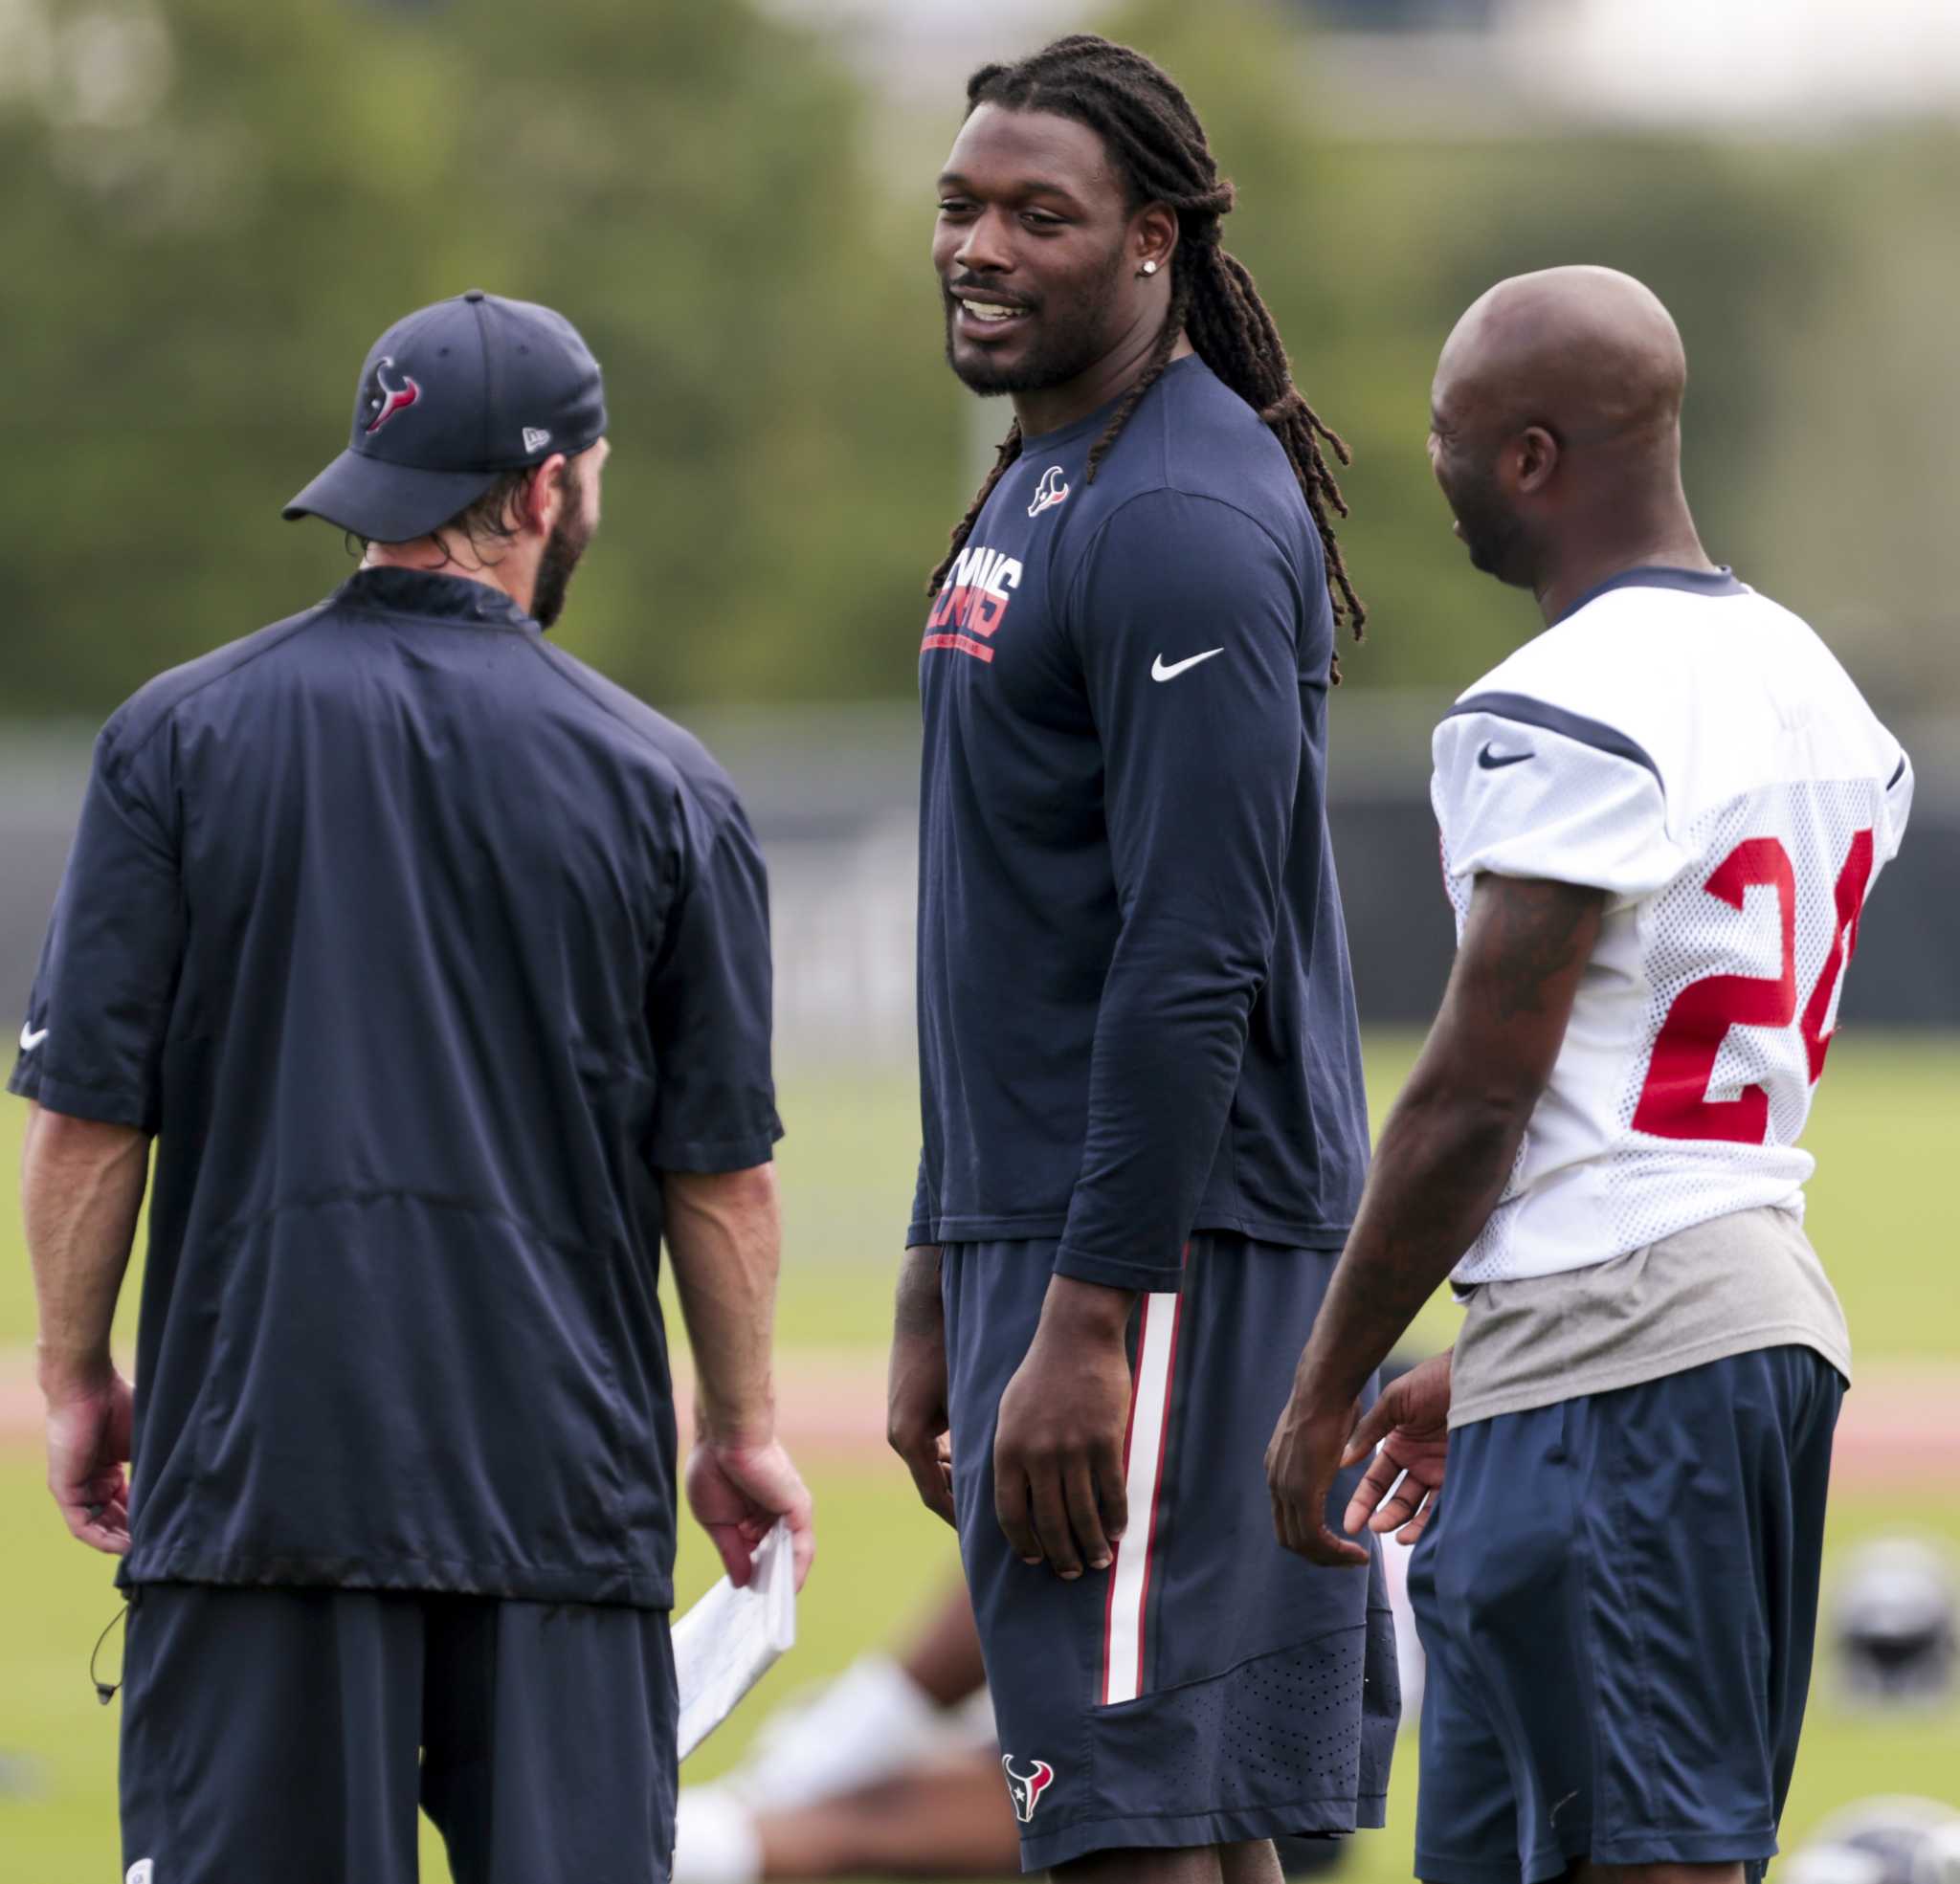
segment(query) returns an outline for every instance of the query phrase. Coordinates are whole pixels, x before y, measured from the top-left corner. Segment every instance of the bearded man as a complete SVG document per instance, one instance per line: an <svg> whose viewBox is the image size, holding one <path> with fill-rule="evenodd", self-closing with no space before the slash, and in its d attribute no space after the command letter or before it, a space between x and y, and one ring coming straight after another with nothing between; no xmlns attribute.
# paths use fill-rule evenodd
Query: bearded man
<svg viewBox="0 0 1960 1884"><path fill-rule="evenodd" d="M606 414L599 366L568 321L547 309L471 291L397 321L365 362L346 450L291 503L363 541L363 565L326 602L152 680L107 721L33 991L11 1089L32 1100L23 1196L39 1304L51 1491L78 1539L117 1558L129 1603L121 1802L129 1879L282 1877L302 1884L404 1884L415 1876L418 1803L445 1834L453 1875L474 1883L665 1879L672 1840L678 1696L668 1629L678 1504L675 1416L656 1279L664 1234L696 1355L698 1434L686 1492L738 1585L779 1516L794 1533L799 1582L812 1555L809 1496L772 1434L768 1336L778 1251L767 889L759 852L727 777L694 739L546 639L599 518ZM155 1141L155 1174L133 1393L110 1358L111 1325Z"/></svg>

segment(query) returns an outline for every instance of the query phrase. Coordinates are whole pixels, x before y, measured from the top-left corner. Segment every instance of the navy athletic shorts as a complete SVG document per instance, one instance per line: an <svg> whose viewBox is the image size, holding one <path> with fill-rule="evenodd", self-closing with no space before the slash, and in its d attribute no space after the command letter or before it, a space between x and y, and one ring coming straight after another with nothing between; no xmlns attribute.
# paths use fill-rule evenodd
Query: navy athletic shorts
<svg viewBox="0 0 1960 1884"><path fill-rule="evenodd" d="M1795 1759L1812 1664L1831 1445L1844 1382L1811 1349L1785 1345L1722 1360L1630 1387L1472 1423L1453 1431L1438 1514L1413 1552L1408 1585L1428 1664L1421 1727L1416 1875L1435 1884L1539 1884L1584 1856L1608 1865L1743 1862L1754 1879L1777 1849L1776 1830Z"/></svg>
<svg viewBox="0 0 1960 1884"><path fill-rule="evenodd" d="M1111 1569L1068 1583L1015 1557L995 1518L991 1457L998 1401L1031 1343L1051 1274L1055 1245L1032 1240L948 1246L943 1252L954 1489L963 1556L987 1665L1010 1796L1021 1822L1022 1868L1033 1872L1100 1850L1208 1846L1381 1826L1399 1702L1392 1627L1378 1552L1369 1570L1313 1567L1277 1543L1262 1457L1337 1256L1203 1232L1191 1239L1181 1292L1144 1297L1131 1322L1134 1394L1127 1451L1129 1526ZM1332 1504L1337 1516L1359 1469L1342 1477Z"/></svg>
<svg viewBox="0 0 1960 1884"><path fill-rule="evenodd" d="M124 1867L160 1884L414 1884L419 1804L443 1834L456 1884L648 1884L668 1878L673 1841L678 1706L667 1612L621 1606L552 1605L436 1593L151 1585L132 1588L125 1653L121 1783Z"/></svg>

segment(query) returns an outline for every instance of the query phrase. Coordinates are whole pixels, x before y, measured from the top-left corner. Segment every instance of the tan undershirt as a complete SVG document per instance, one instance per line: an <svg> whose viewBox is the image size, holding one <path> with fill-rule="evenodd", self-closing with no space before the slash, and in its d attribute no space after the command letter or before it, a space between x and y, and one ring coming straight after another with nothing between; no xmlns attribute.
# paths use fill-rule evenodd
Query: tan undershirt
<svg viewBox="0 0 1960 1884"><path fill-rule="evenodd" d="M1850 1382L1850 1343L1841 1305L1797 1218L1778 1208L1758 1208L1717 1217L1602 1264L1566 1273L1479 1284L1470 1293L1453 1363L1450 1427L1634 1385L1733 1355L1779 1345L1809 1345Z"/></svg>

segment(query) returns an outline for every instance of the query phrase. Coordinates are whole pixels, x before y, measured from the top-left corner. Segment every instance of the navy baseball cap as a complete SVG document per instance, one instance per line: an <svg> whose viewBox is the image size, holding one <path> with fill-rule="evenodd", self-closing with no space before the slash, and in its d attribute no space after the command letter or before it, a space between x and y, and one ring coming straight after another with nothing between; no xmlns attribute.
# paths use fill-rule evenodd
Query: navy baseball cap
<svg viewBox="0 0 1960 1884"><path fill-rule="evenodd" d="M437 529L477 499L504 473L588 449L603 435L607 422L600 368L575 327L554 310L473 290L405 316L386 332L368 352L356 396L349 446L283 508L288 521L311 514L371 541L403 543Z"/></svg>

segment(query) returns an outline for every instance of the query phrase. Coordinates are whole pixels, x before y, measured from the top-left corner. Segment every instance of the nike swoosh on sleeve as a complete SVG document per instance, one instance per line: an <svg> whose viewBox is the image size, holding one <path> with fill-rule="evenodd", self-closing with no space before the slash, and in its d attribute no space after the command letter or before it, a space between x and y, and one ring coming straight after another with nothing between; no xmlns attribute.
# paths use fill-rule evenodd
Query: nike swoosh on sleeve
<svg viewBox="0 0 1960 1884"><path fill-rule="evenodd" d="M1154 658L1150 676L1154 681L1163 682L1173 678L1188 670L1224 652L1223 648L1219 647L1170 664L1166 664L1161 654Z"/></svg>

